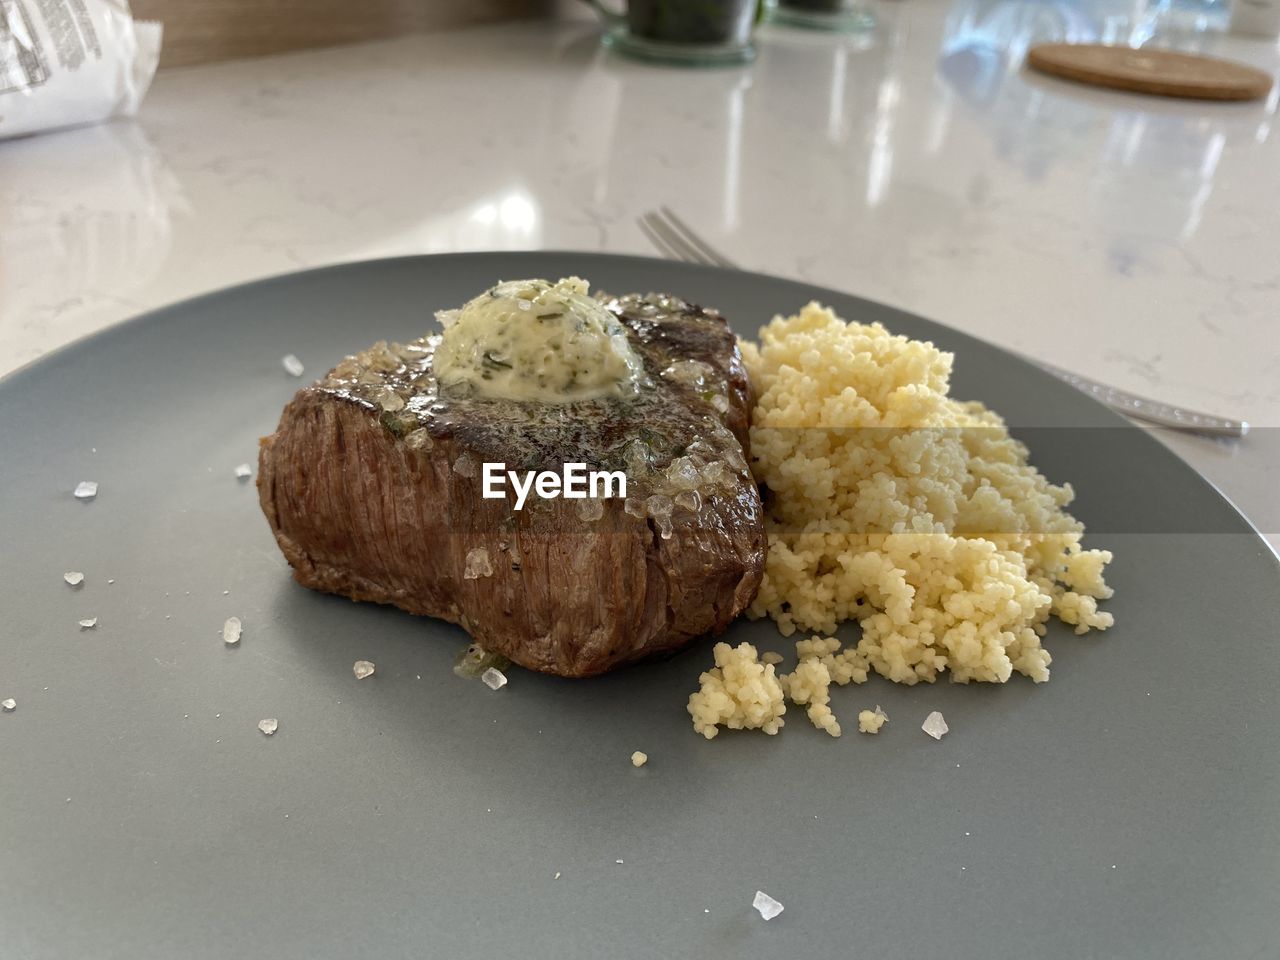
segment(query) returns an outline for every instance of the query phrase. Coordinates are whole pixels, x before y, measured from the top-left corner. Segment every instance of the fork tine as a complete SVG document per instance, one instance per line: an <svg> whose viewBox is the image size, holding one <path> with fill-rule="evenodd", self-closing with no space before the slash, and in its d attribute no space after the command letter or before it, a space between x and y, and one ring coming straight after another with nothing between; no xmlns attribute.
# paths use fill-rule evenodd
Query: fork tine
<svg viewBox="0 0 1280 960"><path fill-rule="evenodd" d="M658 213L649 210L642 219L650 231L661 238L666 248L675 259L709 266L713 262L706 258L697 248L692 245Z"/></svg>
<svg viewBox="0 0 1280 960"><path fill-rule="evenodd" d="M668 244L664 237L651 226L646 216L642 216L636 219L639 227L659 253L669 259L680 260L685 259L680 252Z"/></svg>
<svg viewBox="0 0 1280 960"><path fill-rule="evenodd" d="M679 235L708 262L731 269L737 269L737 265L733 261L722 255L668 207L662 204L659 209Z"/></svg>

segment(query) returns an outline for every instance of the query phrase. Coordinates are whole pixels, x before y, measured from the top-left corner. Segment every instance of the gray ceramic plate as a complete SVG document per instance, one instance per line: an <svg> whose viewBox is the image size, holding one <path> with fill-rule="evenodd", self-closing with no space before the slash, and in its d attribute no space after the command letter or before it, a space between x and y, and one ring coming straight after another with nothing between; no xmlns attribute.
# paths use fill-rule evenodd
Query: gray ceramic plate
<svg viewBox="0 0 1280 960"><path fill-rule="evenodd" d="M7 958L675 958L1262 958L1280 952L1280 656L1280 569L1265 545L1213 489L1156 442L1043 373L950 329L842 294L776 279L635 258L551 252L417 258L343 266L250 285L161 310L59 352L0 382L0 697L16 697L17 711L0 715L0 956ZM1086 639L1052 629L1053 680L1046 685L896 687L881 680L837 691L833 702L849 733L833 741L793 710L781 736L727 733L709 744L691 730L684 703L710 659L710 640L678 657L583 682L515 672L500 693L454 677L449 667L466 636L453 626L316 594L294 585L259 512L253 487L233 477L299 383L282 372L280 357L296 352L312 376L373 339L419 336L435 307L455 304L499 278L573 272L611 290L665 289L722 309L744 333L811 298L957 351L955 395L986 400L1023 428L1044 471L1075 484L1093 545L1114 549L1115 629ZM854 712L880 702L892 721L877 738L854 733ZM739 622L727 636L790 652L769 624ZM785 903L785 913L767 924L750 907L757 888ZM918 728L930 710L944 711L952 732L937 743ZM225 649L219 630L231 614L245 622L240 649ZM70 491L85 478L102 484L96 501L76 502ZM352 662L375 660L377 676L356 682ZM78 591L62 582L68 569L86 573ZM267 739L256 726L279 717L279 733ZM639 748L652 759L639 771L627 759Z"/></svg>

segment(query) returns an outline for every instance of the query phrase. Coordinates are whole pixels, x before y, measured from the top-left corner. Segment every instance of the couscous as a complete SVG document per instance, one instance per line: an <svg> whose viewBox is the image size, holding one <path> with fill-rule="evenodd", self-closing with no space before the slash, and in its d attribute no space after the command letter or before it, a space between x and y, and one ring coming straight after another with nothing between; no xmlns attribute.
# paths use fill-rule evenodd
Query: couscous
<svg viewBox="0 0 1280 960"><path fill-rule="evenodd" d="M895 682L931 681L946 670L955 681L1006 681L1013 672L1046 681L1051 658L1039 642L1051 614L1083 633L1113 624L1096 602L1112 594L1102 577L1110 552L1081 549L1083 525L1064 510L1074 495L1069 485L1053 485L1028 463L1028 449L1012 438L996 413L948 397L952 357L929 343L892 335L881 324L848 323L815 302L793 316L776 318L761 331L759 346L744 343L744 354L758 397L751 429L752 470L768 491L770 531L766 576L749 614L772 617L785 636L801 629L831 634L842 621L857 620L863 629L854 659Z"/></svg>
<svg viewBox="0 0 1280 960"><path fill-rule="evenodd" d="M1070 485L1053 485L1028 462L1028 448L1010 436L1002 418L978 403L953 400L948 394L952 357L930 343L893 335L881 325L847 322L815 302L791 316L777 317L741 348L757 395L751 429L752 470L766 491L769 544L764 581L748 612L753 618L771 617L785 637L802 630L817 634L797 643L798 664L792 673L775 676L749 644L716 646L716 668L702 675L701 689L689 699L695 728L711 739L718 725L778 732L787 699L806 708L811 723L837 737L841 731L830 705L830 684L864 683L871 671L898 683L932 682L945 672L955 681L1007 681L1015 671L1041 683L1049 678L1050 655L1039 642L1052 615L1081 633L1112 626L1112 616L1097 607L1111 592L1102 576L1111 552L1081 548L1084 526L1064 509L1074 497ZM858 621L862 639L847 650L831 635L846 621ZM858 729L875 733L885 720L882 711L862 711Z"/></svg>

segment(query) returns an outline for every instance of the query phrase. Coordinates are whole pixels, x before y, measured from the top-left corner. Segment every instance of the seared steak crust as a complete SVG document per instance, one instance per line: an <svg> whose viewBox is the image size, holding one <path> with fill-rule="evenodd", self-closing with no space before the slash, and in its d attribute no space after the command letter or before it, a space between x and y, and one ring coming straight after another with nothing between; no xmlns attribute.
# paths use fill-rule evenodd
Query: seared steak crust
<svg viewBox="0 0 1280 960"><path fill-rule="evenodd" d="M284 410L276 432L260 442L258 489L263 511L298 582L314 589L384 603L462 624L480 644L525 667L566 676L591 676L646 656L676 650L698 636L722 631L749 604L763 576L764 538L761 501L744 459L751 391L734 338L722 317L670 297L652 295L607 301L644 361L647 381L637 395L552 405L464 396L438 386L430 368L438 336L403 345L380 344L339 364L322 380L301 390ZM504 462L509 470L561 470L569 461L628 474L627 499L529 499L521 511L508 499L481 498L483 462Z"/></svg>

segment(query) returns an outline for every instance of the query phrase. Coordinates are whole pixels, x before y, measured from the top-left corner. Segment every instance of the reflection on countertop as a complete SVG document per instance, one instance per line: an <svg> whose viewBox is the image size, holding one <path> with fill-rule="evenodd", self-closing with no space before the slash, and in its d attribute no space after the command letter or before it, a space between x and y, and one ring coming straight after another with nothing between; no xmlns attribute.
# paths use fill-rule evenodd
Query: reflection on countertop
<svg viewBox="0 0 1280 960"><path fill-rule="evenodd" d="M12 162L0 144L0 199L4 224L0 240L0 345L19 345L2 353L11 367L44 350L46 341L58 342L102 325L94 320L81 329L60 330L64 316L90 310L125 316L143 309L145 297L134 299L133 292L146 288L165 267L170 252L173 216L187 210L180 186L143 130L134 124L120 123L38 137L13 145L12 154L21 154L21 162Z"/></svg>

